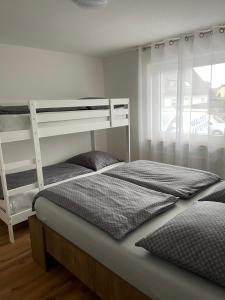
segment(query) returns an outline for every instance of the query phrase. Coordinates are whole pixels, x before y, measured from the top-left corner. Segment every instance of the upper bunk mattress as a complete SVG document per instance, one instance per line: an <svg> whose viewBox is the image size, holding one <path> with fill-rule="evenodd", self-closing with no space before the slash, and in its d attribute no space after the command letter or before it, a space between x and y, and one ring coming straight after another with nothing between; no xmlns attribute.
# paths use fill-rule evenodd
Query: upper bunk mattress
<svg viewBox="0 0 225 300"><path fill-rule="evenodd" d="M170 194L183 199L187 199L191 197L198 192L211 185L219 181L220 177L215 174L200 170L188 168L172 165L150 161L144 160L139 160L133 162L127 163L117 167L105 173L106 175L128 181L147 188L159 191L165 193Z"/></svg>
<svg viewBox="0 0 225 300"><path fill-rule="evenodd" d="M44 183L46 185L57 182L67 179L75 177L80 175L89 173L94 171L87 168L78 165L67 163L59 163L54 165L43 167L43 171ZM11 174L8 174L6 178L7 180L7 185L9 190L12 189L22 186L31 184L37 181L37 176L35 168L34 170L30 170ZM3 196L1 185L0 187L0 196L2 200Z"/></svg>
<svg viewBox="0 0 225 300"><path fill-rule="evenodd" d="M53 108L49 108L37 109L37 111L38 113L43 112L53 112L70 111L74 111L100 109L107 109L110 107L106 106L90 106L92 107L86 106L85 105L81 107L65 107ZM28 114L30 113L29 106L25 105L21 105L23 106L0 106L0 115L9 115Z"/></svg>

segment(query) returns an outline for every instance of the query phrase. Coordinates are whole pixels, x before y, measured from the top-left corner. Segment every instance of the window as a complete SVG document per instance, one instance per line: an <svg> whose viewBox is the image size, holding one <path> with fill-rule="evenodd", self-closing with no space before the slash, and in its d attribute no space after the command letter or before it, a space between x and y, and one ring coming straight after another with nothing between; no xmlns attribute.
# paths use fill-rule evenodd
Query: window
<svg viewBox="0 0 225 300"><path fill-rule="evenodd" d="M194 67L191 71L184 75L181 83L182 85L182 94L178 95L178 86L177 71L166 71L160 73L161 107L161 132L176 133L177 129L177 122L180 122L183 134L202 135L225 136L225 63L218 64ZM180 116L177 115L178 108L177 101L178 96L182 98L180 102ZM189 76L193 80L188 80Z"/></svg>

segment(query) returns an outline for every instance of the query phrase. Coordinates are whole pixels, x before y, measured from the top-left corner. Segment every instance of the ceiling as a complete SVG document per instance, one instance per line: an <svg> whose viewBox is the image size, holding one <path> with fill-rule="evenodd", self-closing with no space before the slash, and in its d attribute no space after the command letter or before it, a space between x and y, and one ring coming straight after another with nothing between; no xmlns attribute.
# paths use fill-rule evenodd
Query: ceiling
<svg viewBox="0 0 225 300"><path fill-rule="evenodd" d="M90 10L78 8L71 0L0 0L0 43L13 44L73 53L79 53L88 55L101 57L131 47L178 34L213 25L224 24L225 20L224 12L225 10L225 0L111 0L107 8Z"/></svg>

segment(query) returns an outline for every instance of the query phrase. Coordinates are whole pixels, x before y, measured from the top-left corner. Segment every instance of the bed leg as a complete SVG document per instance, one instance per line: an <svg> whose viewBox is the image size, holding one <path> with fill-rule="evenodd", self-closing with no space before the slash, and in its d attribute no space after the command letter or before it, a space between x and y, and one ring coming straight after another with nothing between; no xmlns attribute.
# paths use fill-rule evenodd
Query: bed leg
<svg viewBox="0 0 225 300"><path fill-rule="evenodd" d="M10 243L15 243L14 235L13 226L12 224L8 224L8 229L9 239Z"/></svg>
<svg viewBox="0 0 225 300"><path fill-rule="evenodd" d="M39 265L46 271L48 270L49 266L49 256L46 251L45 242L44 227L41 223L36 217L37 216L33 216L29 217L29 225L31 244L32 252L32 256L35 262Z"/></svg>

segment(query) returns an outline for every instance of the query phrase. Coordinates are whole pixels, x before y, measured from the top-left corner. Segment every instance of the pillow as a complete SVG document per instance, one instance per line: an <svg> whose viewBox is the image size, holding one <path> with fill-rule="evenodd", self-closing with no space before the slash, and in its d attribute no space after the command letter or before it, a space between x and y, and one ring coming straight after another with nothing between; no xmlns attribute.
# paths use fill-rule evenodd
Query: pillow
<svg viewBox="0 0 225 300"><path fill-rule="evenodd" d="M221 181L220 183L216 185L215 189L207 195L199 199L199 201L208 201L221 202L225 203L225 181Z"/></svg>
<svg viewBox="0 0 225 300"><path fill-rule="evenodd" d="M71 158L66 161L67 163L71 163L79 165L87 168L92 169L96 171L101 169L107 166L120 162L117 158L110 154L105 152L99 151L91 151L89 152L80 154Z"/></svg>
<svg viewBox="0 0 225 300"><path fill-rule="evenodd" d="M208 279L224 287L225 287L225 206L223 203L209 202L201 202L193 205L185 211L174 218L153 233L142 239L135 244L136 246L144 248L152 253L181 267Z"/></svg>

